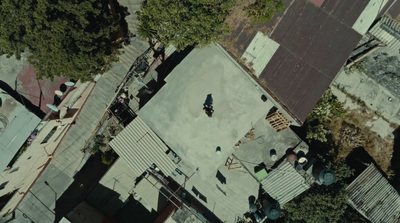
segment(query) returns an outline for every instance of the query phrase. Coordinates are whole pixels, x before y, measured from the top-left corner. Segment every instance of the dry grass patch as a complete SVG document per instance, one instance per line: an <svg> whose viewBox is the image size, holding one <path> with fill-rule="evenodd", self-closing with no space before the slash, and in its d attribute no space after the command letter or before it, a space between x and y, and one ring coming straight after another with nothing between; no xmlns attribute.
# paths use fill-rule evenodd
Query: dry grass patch
<svg viewBox="0 0 400 223"><path fill-rule="evenodd" d="M245 8L251 4L252 4L256 1L254 0L238 0L233 8L231 12L227 17L225 22L231 29L235 29L241 22L250 23L250 19L246 14Z"/></svg>
<svg viewBox="0 0 400 223"><path fill-rule="evenodd" d="M366 123L374 118L374 113L366 108L361 108L363 109L348 110L346 115L341 118L337 118L331 122L328 126L331 131L333 139L339 146L339 151L337 151L337 160L345 159L354 148L363 147L386 174L390 175L391 172L390 167L393 150L393 138L389 137L383 138L376 133L370 130L370 127L366 126Z"/></svg>

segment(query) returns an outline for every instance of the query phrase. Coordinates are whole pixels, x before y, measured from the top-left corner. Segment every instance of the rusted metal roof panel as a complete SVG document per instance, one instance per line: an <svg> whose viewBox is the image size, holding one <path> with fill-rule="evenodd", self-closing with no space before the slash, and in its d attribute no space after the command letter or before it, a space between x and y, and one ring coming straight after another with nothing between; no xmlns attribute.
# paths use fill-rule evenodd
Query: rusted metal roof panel
<svg viewBox="0 0 400 223"><path fill-rule="evenodd" d="M334 78L350 54L361 38L361 35L335 17L316 7L313 4L306 1L295 1L288 10L270 37L281 45L280 47L265 68L260 76L259 80L266 88L270 89L289 110L303 123L310 112ZM335 5L330 1L325 1L324 5L331 10L332 15L337 10L343 10L339 6ZM341 15L336 12L336 16L345 16L349 13L360 14L360 9L352 12L346 12ZM342 21L354 21L349 18L343 18ZM344 0L337 3L340 4L345 4ZM351 8L353 4L345 3Z"/></svg>
<svg viewBox="0 0 400 223"><path fill-rule="evenodd" d="M374 223L379 223L383 222L388 223L400 223L400 194L391 186L387 180L372 163L371 165L362 172L346 189L348 194L348 200L349 204L364 216Z"/></svg>
<svg viewBox="0 0 400 223"><path fill-rule="evenodd" d="M301 59L282 47L280 47L274 55L260 76L263 81L262 84L274 92L284 105L285 104L293 112L296 117L303 121L307 118L308 114L316 104L322 94L330 83L332 78L326 76L314 68L309 64L305 63Z"/></svg>
<svg viewBox="0 0 400 223"><path fill-rule="evenodd" d="M361 38L361 35L359 34L350 27L345 25L333 17L309 3L305 3L303 7L297 6L293 13L288 13L283 18L280 24L273 33L271 37L273 39L298 57L302 59L304 63L308 63L317 70L333 78L337 73ZM293 4L300 4L300 1Z"/></svg>
<svg viewBox="0 0 400 223"><path fill-rule="evenodd" d="M367 5L369 1L370 0L350 0L352 1L346 0L326 0L322 6L321 8L325 10L327 12L333 17L343 23L347 26L352 27L352 26Z"/></svg>

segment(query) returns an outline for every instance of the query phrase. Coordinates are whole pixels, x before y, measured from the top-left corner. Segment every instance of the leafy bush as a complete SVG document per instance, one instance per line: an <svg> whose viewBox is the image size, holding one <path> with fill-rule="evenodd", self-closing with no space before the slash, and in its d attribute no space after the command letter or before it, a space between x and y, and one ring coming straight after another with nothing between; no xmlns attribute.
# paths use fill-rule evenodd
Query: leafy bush
<svg viewBox="0 0 400 223"><path fill-rule="evenodd" d="M328 141L326 136L331 132L325 128L321 123L319 123L315 125L308 125L307 128L307 133L306 138L309 139L313 139L322 142L326 142Z"/></svg>
<svg viewBox="0 0 400 223"><path fill-rule="evenodd" d="M100 149L100 144L99 143L95 143L93 147L91 149L91 153L93 154L97 153Z"/></svg>
<svg viewBox="0 0 400 223"><path fill-rule="evenodd" d="M107 151L103 153L102 153L101 157L102 161L103 164L110 165L113 163L117 156L116 155L112 150L108 150L110 151Z"/></svg>
<svg viewBox="0 0 400 223"><path fill-rule="evenodd" d="M329 88L323 95L318 103L311 112L308 117L305 125L307 132L306 139L313 139L322 142L327 142L326 136L331 132L325 128L324 123L334 117L341 117L346 113L341 103L337 99L331 92Z"/></svg>
<svg viewBox="0 0 400 223"><path fill-rule="evenodd" d="M358 71L362 73L366 71L366 69L364 63L361 61L355 63L349 67L350 71Z"/></svg>

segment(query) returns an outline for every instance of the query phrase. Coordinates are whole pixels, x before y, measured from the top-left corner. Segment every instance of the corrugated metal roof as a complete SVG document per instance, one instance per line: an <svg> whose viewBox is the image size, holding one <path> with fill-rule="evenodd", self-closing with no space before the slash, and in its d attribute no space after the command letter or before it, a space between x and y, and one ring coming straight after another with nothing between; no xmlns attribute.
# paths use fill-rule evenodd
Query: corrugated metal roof
<svg viewBox="0 0 400 223"><path fill-rule="evenodd" d="M306 181L294 168L289 162L285 161L279 168L274 170L270 172L266 179L262 180L261 183L263 188L269 195L280 203L281 206L285 204L302 193L310 188L310 185L306 183Z"/></svg>
<svg viewBox="0 0 400 223"><path fill-rule="evenodd" d="M378 21L371 29L369 32L370 34L378 39L384 43L389 48L398 52L400 48L400 23L388 17L384 17Z"/></svg>
<svg viewBox="0 0 400 223"><path fill-rule="evenodd" d="M121 158L125 160L137 176L139 176L154 163L164 174L169 175L176 169L176 164L167 155L168 148L154 132L137 116L130 124L111 141L109 145L119 154Z"/></svg>
<svg viewBox="0 0 400 223"><path fill-rule="evenodd" d="M35 114L31 112L16 100L10 96L6 94L2 94L0 100L2 100L2 105L0 108L0 154L1 152L0 161L0 170L2 171L6 168L8 164L16 154L41 121Z"/></svg>
<svg viewBox="0 0 400 223"><path fill-rule="evenodd" d="M93 133L96 129L105 111L106 106L113 100L115 90L121 82L128 70L120 63L114 63L110 71L102 75L99 80L97 80L96 84L85 104L79 114L75 123L68 131L58 147L52 160L52 163L58 167L63 172L72 178L75 174L82 166L89 157L80 151L85 147L85 146Z"/></svg>
<svg viewBox="0 0 400 223"><path fill-rule="evenodd" d="M368 168L361 173L346 189L348 193L348 200L349 204L364 216L374 223L400 223L400 195L389 183L386 179L372 163Z"/></svg>

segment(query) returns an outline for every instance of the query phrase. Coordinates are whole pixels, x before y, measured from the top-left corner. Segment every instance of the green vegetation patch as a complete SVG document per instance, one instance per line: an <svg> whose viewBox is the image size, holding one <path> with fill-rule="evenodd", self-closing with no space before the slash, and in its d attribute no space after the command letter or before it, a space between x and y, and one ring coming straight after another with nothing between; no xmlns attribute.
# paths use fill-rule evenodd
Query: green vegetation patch
<svg viewBox="0 0 400 223"><path fill-rule="evenodd" d="M325 127L325 123L337 117L341 117L346 113L341 103L337 99L331 92L329 88L323 95L322 97L309 115L306 121L305 126L307 130L307 134L306 138L316 140L322 142L327 142L327 135L331 132Z"/></svg>
<svg viewBox="0 0 400 223"><path fill-rule="evenodd" d="M252 4L250 5L246 8L246 12L249 17L251 17L251 21L254 23L266 22L271 21L274 15L280 12L284 11L285 7L283 1L281 0L257 0Z"/></svg>
<svg viewBox="0 0 400 223"><path fill-rule="evenodd" d="M354 171L350 168L349 168L343 161L334 165L330 164L329 166L334 170L336 176L336 180L334 184L328 186L324 185L314 185L307 191L288 203L284 205L286 220L286 222L307 223L324 222L328 223L349 222L365 222L367 221L347 204L347 195L345 189L347 185L344 181L353 175Z"/></svg>
<svg viewBox="0 0 400 223"><path fill-rule="evenodd" d="M227 33L228 27L224 22L226 17L229 13L236 0L146 0L142 6L142 10L138 12L138 16L140 23L138 28L138 32L141 37L150 39L155 38L166 44L173 44L178 50L182 50L188 46L205 46L213 42L219 41L223 34Z"/></svg>

